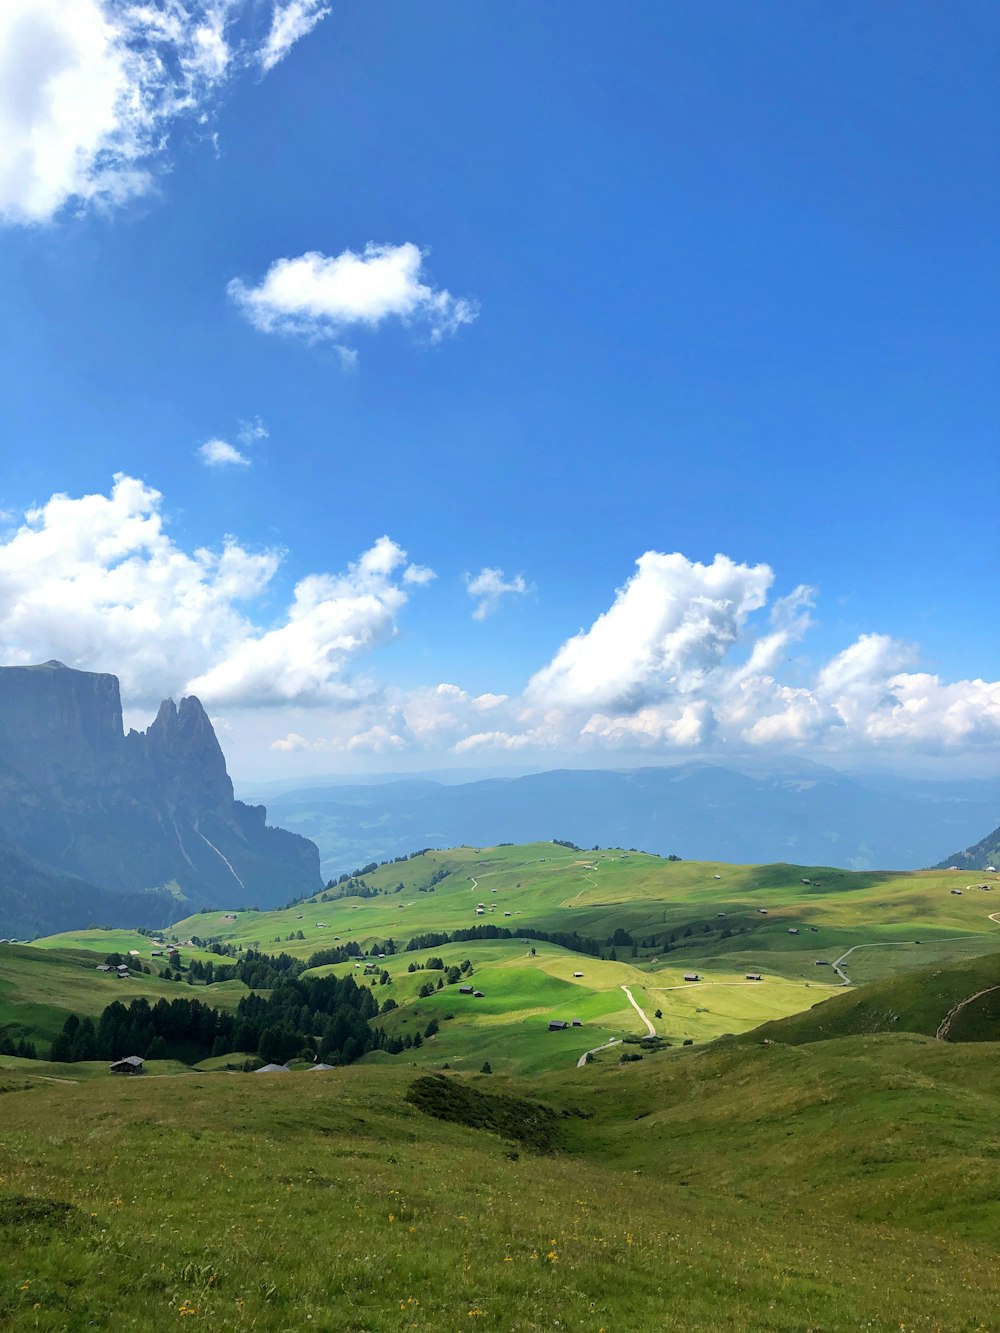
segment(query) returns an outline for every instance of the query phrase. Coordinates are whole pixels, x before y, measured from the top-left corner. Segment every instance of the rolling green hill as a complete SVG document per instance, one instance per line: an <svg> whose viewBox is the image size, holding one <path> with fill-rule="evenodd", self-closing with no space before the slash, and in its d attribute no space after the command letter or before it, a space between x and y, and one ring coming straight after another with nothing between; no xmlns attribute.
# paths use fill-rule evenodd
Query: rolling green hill
<svg viewBox="0 0 1000 1333"><path fill-rule="evenodd" d="M203 913L172 925L165 937L181 944L183 956L225 962L212 947L238 958L249 949L287 953L307 962L321 950L353 948L387 953L366 976L360 956L322 965L316 975L353 976L373 988L383 1013L378 1022L391 1037L431 1036L409 1059L476 1071L487 1057L494 1069L521 1074L573 1066L589 1049L651 1031L670 1043L701 1042L807 1011L843 987L831 964L838 960L850 980L872 980L927 966L1000 953L1000 925L989 916L1000 900L976 888L954 895L955 876L950 872L854 873L821 867L757 866L678 862L620 850L586 851L544 842L525 846L428 852L376 868L283 910ZM151 950L148 937L124 932L84 931L35 941L38 949ZM469 960L481 998L462 996L455 981L436 988L443 972L426 966L439 958L447 969ZM472 930L512 936L441 942L450 934ZM581 1024L550 1033L550 1020ZM211 1004L215 986L197 994Z"/></svg>
<svg viewBox="0 0 1000 1333"><path fill-rule="evenodd" d="M1000 955L991 954L949 966L927 968L847 990L814 1006L807 1011L764 1024L742 1040L799 1044L853 1035L893 1032L911 1032L952 1041L1000 1041L1000 1005L994 1002L1000 997Z"/></svg>
<svg viewBox="0 0 1000 1333"><path fill-rule="evenodd" d="M95 953L85 950L70 951L42 950L27 946L0 945L0 1033L16 1040L25 1037L47 1048L71 1013L96 1018L109 1003L143 997L152 1002L190 996L190 987L137 972L124 979L95 971ZM240 982L232 981L211 987L211 1005L232 1010L248 989ZM200 988L196 996L206 1001L210 991Z"/></svg>
<svg viewBox="0 0 1000 1333"><path fill-rule="evenodd" d="M662 1053L623 1066L611 1052L590 1065L529 1081L457 1074L452 1112L468 1123L440 1119L408 1101L413 1067L361 1065L329 1072L46 1082L23 1074L24 1062L2 1061L5 1131L0 1147L0 1316L10 1327L60 1330L117 1324L136 1330L173 1328L180 1319L217 1329L432 1330L689 1330L990 1329L1000 1300L997 1108L1000 1086L994 1048L885 1035L794 1046L718 1047ZM532 1152L534 1124L548 1128ZM464 1087L488 1098L469 1102Z"/></svg>
<svg viewBox="0 0 1000 1333"><path fill-rule="evenodd" d="M110 998L189 998L232 1009L248 989L241 981L203 983L201 964L234 965L259 950L294 955L303 996L317 979L349 976L376 999L383 1031L414 1044L321 1073L294 1061L288 1074L236 1074L243 1057L150 1062L143 1078L115 1079L105 1062L59 1064L0 1056L5 1132L0 1145L0 1323L42 1329L167 1328L186 1318L217 1329L435 1330L613 1330L989 1329L1000 1300L1000 1211L995 1184L1000 1098L1000 935L990 894L955 888L954 873L858 874L792 866L740 867L539 845L416 855L279 912L205 913L171 927L185 970L182 982L140 974L123 981L93 971L97 956L134 949L152 967L150 937L134 932L81 931L0 950L0 1028L51 1040L69 1011L96 1016ZM875 975L872 984L845 986L832 964Z"/></svg>

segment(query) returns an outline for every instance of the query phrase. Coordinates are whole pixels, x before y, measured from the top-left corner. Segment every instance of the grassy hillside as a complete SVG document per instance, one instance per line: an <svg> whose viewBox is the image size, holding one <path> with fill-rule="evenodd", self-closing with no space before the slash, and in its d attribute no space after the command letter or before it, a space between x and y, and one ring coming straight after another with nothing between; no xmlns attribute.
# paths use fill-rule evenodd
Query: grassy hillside
<svg viewBox="0 0 1000 1333"><path fill-rule="evenodd" d="M830 964L839 958L851 979L870 980L926 965L1000 952L1000 926L988 916L1000 899L977 889L954 895L954 872L854 873L819 867L755 866L676 862L625 851L586 852L544 842L527 846L431 852L377 868L329 893L275 912L204 913L179 922L168 933L186 956L208 959L210 943L238 954L252 947L308 959L318 950L355 942L365 950L395 942L377 968L390 974L386 985L353 960L319 969L340 976L351 973L374 988L380 1007L390 999L397 1007L378 1020L390 1035L413 1036L436 1024L437 1030L411 1058L421 1063L476 1071L486 1058L496 1070L524 1074L573 1066L587 1050L652 1030L670 1043L700 1042L808 1010L843 985ZM126 932L83 932L37 940L40 948L150 951L148 938ZM448 967L469 959L479 999L460 996L454 983L421 998L419 989L442 974L423 969L436 956ZM406 943L429 931L451 931L484 925L512 931L514 939L469 940L406 952ZM533 930L560 934L559 945L522 935ZM580 1022L580 1027L549 1033L551 1019ZM610 945L616 931L625 931L631 943ZM595 941L604 958L592 956L587 940ZM198 995L211 1003L216 986Z"/></svg>
<svg viewBox="0 0 1000 1333"><path fill-rule="evenodd" d="M663 1053L626 1066L601 1056L594 1065L527 1083L484 1075L461 1083L507 1100L501 1117L468 1112L473 1123L496 1123L515 1139L427 1115L406 1099L414 1068L357 1066L325 1074L213 1075L41 1084L2 1069L5 1132L0 1147L0 1318L13 1327L61 1330L115 1325L138 1330L173 1327L180 1317L213 1329L436 1330L617 1330L989 1329L1000 1300L1000 1210L994 1185L999 1078L993 1049L895 1037L845 1039L806 1047L722 1047ZM517 1135L518 1121L553 1125L555 1150L536 1155ZM555 1119L519 1104L523 1098L552 1107Z"/></svg>
<svg viewBox="0 0 1000 1333"><path fill-rule="evenodd" d="M887 1032L913 1032L935 1037L952 1012L961 1006L940 1036L951 1041L999 1041L1000 1032L1000 956L993 954L943 968L929 968L846 990L806 1011L762 1026L743 1040L762 1041L768 1039L785 1043L798 1044L851 1035Z"/></svg>
<svg viewBox="0 0 1000 1333"><path fill-rule="evenodd" d="M189 986L134 972L126 979L96 971L94 954L86 951L71 952L45 951L27 946L1 945L0 950L0 1031L16 1039L24 1036L47 1048L70 1013L96 1018L107 1005L118 999L126 1003L141 996L152 1003L161 998L170 1000L191 995ZM218 1008L233 1009L248 989L236 980L211 987L211 1003ZM209 990L199 989L196 997L207 1000Z"/></svg>

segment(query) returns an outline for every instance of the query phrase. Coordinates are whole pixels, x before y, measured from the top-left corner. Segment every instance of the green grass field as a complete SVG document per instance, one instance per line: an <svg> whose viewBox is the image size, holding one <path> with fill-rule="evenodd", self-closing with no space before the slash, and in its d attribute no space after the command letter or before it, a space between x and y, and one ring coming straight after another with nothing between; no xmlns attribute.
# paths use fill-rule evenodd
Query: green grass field
<svg viewBox="0 0 1000 1333"><path fill-rule="evenodd" d="M0 1320L15 1329L171 1328L181 1319L211 1329L436 1330L703 1330L992 1329L1000 1302L1000 1207L994 1187L1000 1078L993 1048L891 1036L822 1042L810 1047L733 1045L662 1053L626 1067L608 1060L528 1081L473 1076L472 1087L540 1100L557 1111L561 1145L542 1157L487 1132L428 1118L405 1101L412 1065L359 1065L325 1074L223 1075L43 1083L4 1070L4 1133L0 1148Z"/></svg>
<svg viewBox="0 0 1000 1333"><path fill-rule="evenodd" d="M952 889L951 874L857 875L813 868L692 865L625 853L583 853L545 845L427 854L365 877L382 895L303 904L277 913L206 914L177 924L171 935L309 957L317 948L354 939L363 945L481 923L570 932L606 941L619 928L635 939L604 959L541 939L481 939L395 953L380 961L389 984L350 961L316 969L357 979L397 1006L378 1018L391 1035L438 1030L402 1056L378 1052L330 1073L243 1074L240 1053L187 1065L152 1060L141 1079L114 1078L105 1062L60 1064L0 1056L0 1324L17 1329L168 1328L185 1319L212 1329L437 1330L799 1330L994 1330L1000 1301L1000 1198L995 1187L1000 1103L1000 935L990 894ZM85 931L0 950L0 1029L50 1041L69 1011L96 1016L111 998L186 996L234 1007L243 984L195 986L143 975L123 981L94 972L96 957L151 945L131 932ZM553 1109L553 1152L420 1112L406 1098L412 1079L447 1067L458 1086L510 1098L514 1125L525 1098ZM477 999L452 984L418 995L445 973L425 966L435 956L448 967L470 959ZM849 977L879 979L843 987L828 964L844 955ZM649 1025L671 1045L656 1052L639 1044ZM552 1017L582 1025L550 1033ZM948 1041L933 1037L950 1013Z"/></svg>
<svg viewBox="0 0 1000 1333"><path fill-rule="evenodd" d="M165 981L158 977L133 972L127 979L95 971L94 952L83 950L63 952L18 945L0 945L0 1029L17 1038L26 1037L46 1047L60 1031L69 1013L97 1018L106 1006L117 999L126 1003L143 996L152 1003L161 998L169 1000L190 994L192 989L181 983ZM248 989L240 982L232 981L197 991L197 998L206 1000L210 993L212 1006L233 1010Z"/></svg>
<svg viewBox="0 0 1000 1333"><path fill-rule="evenodd" d="M1000 951L1000 925L988 917L1000 904L1000 876L976 877L997 887L986 894L951 872L850 872L821 867L751 866L667 861L647 854L618 851L582 852L542 842L526 846L431 852L379 868L363 878L376 897L315 898L276 912L207 912L174 924L163 938L181 943L183 958L211 959L208 943L308 958L317 950L354 940L364 948L392 938L400 949L417 934L482 925L576 933L600 940L605 953L614 930L626 930L636 945L619 947L613 962L536 940L480 940L391 956L384 961L392 983L375 988L380 1003L391 996L400 1007L382 1021L388 1033L415 1033L437 1018L440 1031L413 1057L422 1063L477 1070L485 1058L505 1072L526 1074L573 1065L586 1050L652 1029L671 1043L702 1042L807 1010L842 985L829 965L844 954L850 980L860 982ZM34 947L73 958L137 948L145 960L152 949L148 938L128 931L81 931L36 941ZM483 999L469 1002L451 987L421 1000L416 991L433 973L406 973L406 966L436 954L450 964L470 958ZM105 992L64 970L32 988L47 993L43 1038L86 998L90 1005ZM0 1022L34 1022L21 999L23 970L0 995ZM553 1018L582 1022L564 1033L547 1031ZM350 963L322 970L361 975ZM224 1002L216 985L198 998ZM642 1014L631 1005L622 987L627 985ZM699 982L684 982L685 972L697 972ZM761 973L761 982L746 981L746 973Z"/></svg>

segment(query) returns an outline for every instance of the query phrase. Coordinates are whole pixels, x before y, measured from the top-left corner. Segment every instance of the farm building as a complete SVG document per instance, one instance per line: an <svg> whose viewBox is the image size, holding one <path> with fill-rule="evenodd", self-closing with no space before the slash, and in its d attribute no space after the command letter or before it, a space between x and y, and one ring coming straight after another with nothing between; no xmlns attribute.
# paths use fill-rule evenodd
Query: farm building
<svg viewBox="0 0 1000 1333"><path fill-rule="evenodd" d="M582 978L584 974L580 970L573 973L574 978Z"/></svg>
<svg viewBox="0 0 1000 1333"><path fill-rule="evenodd" d="M550 1020L548 1024L548 1031L554 1031L563 1030L569 1028L569 1023L564 1020Z"/></svg>
<svg viewBox="0 0 1000 1333"><path fill-rule="evenodd" d="M745 974L745 979L749 981L762 981L762 975L758 972L749 972Z"/></svg>
<svg viewBox="0 0 1000 1333"><path fill-rule="evenodd" d="M470 986L459 986L459 993L462 994L472 995L474 987Z"/></svg>
<svg viewBox="0 0 1000 1333"><path fill-rule="evenodd" d="M480 990L476 990L472 992L474 998L483 998L485 993Z"/></svg>
<svg viewBox="0 0 1000 1333"><path fill-rule="evenodd" d="M799 932L798 928L788 928L788 933L791 935L797 935Z"/></svg>
<svg viewBox="0 0 1000 1333"><path fill-rule="evenodd" d="M830 962L826 960L816 960L814 965L821 966L831 966Z"/></svg>
<svg viewBox="0 0 1000 1333"><path fill-rule="evenodd" d="M129 1056L115 1062L110 1067L110 1072L118 1074L123 1074L134 1075L143 1073L143 1066L144 1062L141 1056Z"/></svg>
<svg viewBox="0 0 1000 1333"><path fill-rule="evenodd" d="M334 1066L321 1062L311 1065L309 1072L326 1071L333 1069Z"/></svg>
<svg viewBox="0 0 1000 1333"><path fill-rule="evenodd" d="M962 890L958 889L952 889L950 892L952 896L962 896Z"/></svg>
<svg viewBox="0 0 1000 1333"><path fill-rule="evenodd" d="M684 973L683 980L686 982L695 982L700 980L699 974L692 972Z"/></svg>
<svg viewBox="0 0 1000 1333"><path fill-rule="evenodd" d="M757 908L759 914L764 914L764 915L768 914L768 909L761 908Z"/></svg>
<svg viewBox="0 0 1000 1333"><path fill-rule="evenodd" d="M109 973L113 970L110 964L97 964L95 970L104 973Z"/></svg>
<svg viewBox="0 0 1000 1333"><path fill-rule="evenodd" d="M281 1072L290 1072L288 1066L282 1064L270 1063L261 1067L254 1072L258 1074L263 1074Z"/></svg>
<svg viewBox="0 0 1000 1333"><path fill-rule="evenodd" d="M582 1020L577 1018L572 1019L572 1027L582 1027Z"/></svg>

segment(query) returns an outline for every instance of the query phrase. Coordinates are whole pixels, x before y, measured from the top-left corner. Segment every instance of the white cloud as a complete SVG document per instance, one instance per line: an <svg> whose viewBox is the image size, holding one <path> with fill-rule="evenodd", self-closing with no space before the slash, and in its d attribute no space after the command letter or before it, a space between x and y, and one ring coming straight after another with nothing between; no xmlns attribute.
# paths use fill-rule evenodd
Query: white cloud
<svg viewBox="0 0 1000 1333"><path fill-rule="evenodd" d="M203 443L199 448L198 453L203 463L207 466L215 468L231 466L250 466L250 460L236 448L225 441L217 438L213 438Z"/></svg>
<svg viewBox="0 0 1000 1333"><path fill-rule="evenodd" d="M329 7L320 0L290 0L283 5L275 5L271 29L259 55L259 61L264 72L268 72L282 60L296 42L306 35L330 12Z"/></svg>
<svg viewBox="0 0 1000 1333"><path fill-rule="evenodd" d="M366 651L395 634L395 618L405 602L406 553L384 536L339 575L311 574L297 582L289 607L267 626L252 614L264 594L271 594L282 556L277 550L250 551L228 537L219 550L184 550L168 535L159 493L136 479L118 475L110 495L56 496L26 513L22 525L0 542L0 651L7 662L29 662L54 657L79 668L114 671L131 703L152 701L179 690L197 694L209 705L355 705L371 696L371 687L354 679L352 670Z"/></svg>
<svg viewBox="0 0 1000 1333"><path fill-rule="evenodd" d="M466 592L478 602L472 613L474 619L482 621L496 610L502 598L507 595L523 595L529 590L523 576L519 574L510 579L506 579L503 571L497 568L485 567L476 575L465 574Z"/></svg>
<svg viewBox="0 0 1000 1333"><path fill-rule="evenodd" d="M683 555L648 551L637 560L637 572L618 593L613 606L599 617L588 631L581 631L562 646L553 660L530 680L527 696L550 705L574 708L589 707L628 714L666 695L694 692L737 641L751 613L763 607L774 576L769 566L737 564L720 554L708 566L687 560Z"/></svg>
<svg viewBox="0 0 1000 1333"><path fill-rule="evenodd" d="M0 6L0 220L15 224L46 223L67 207L116 206L150 191L163 164L170 130L183 118L202 126L211 114L221 91L233 75L249 68L270 68L326 11L303 0L275 4L266 34L256 0L163 0L155 5L142 0L5 0Z"/></svg>
<svg viewBox="0 0 1000 1333"><path fill-rule="evenodd" d="M917 650L885 635L865 634L811 671L790 649L809 632L816 593L805 585L767 604L774 577L768 566L739 564L721 555L705 566L676 554L648 552L637 561L637 572L593 625L566 642L517 696L471 696L454 684L395 694L393 707L405 716L417 748L449 747L453 754L524 751L538 755L609 751L661 754L752 747L859 756L874 750L956 752L1000 742L1000 682L969 680L946 683L934 674L913 670ZM492 725L484 730L481 713L488 706Z"/></svg>
<svg viewBox="0 0 1000 1333"><path fill-rule="evenodd" d="M361 254L348 249L333 258L317 252L275 260L258 286L248 286L237 278L228 284L228 294L249 321L261 332L299 335L311 340L329 338L337 342L351 327L377 328L385 319L396 318L408 326L423 328L434 343L475 319L478 309L473 301L453 297L447 290L434 288L422 280L424 253L412 243L378 245L369 243ZM356 362L356 353L350 348L338 347L348 367Z"/></svg>

